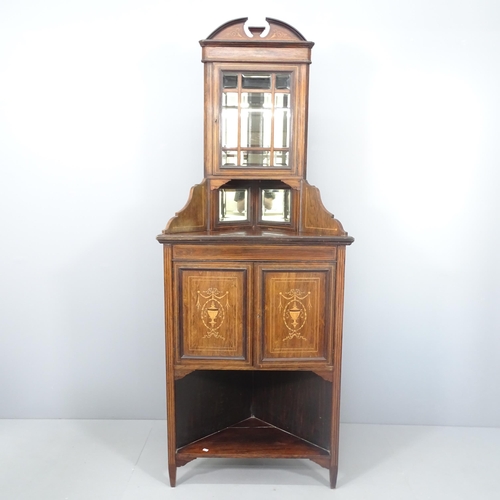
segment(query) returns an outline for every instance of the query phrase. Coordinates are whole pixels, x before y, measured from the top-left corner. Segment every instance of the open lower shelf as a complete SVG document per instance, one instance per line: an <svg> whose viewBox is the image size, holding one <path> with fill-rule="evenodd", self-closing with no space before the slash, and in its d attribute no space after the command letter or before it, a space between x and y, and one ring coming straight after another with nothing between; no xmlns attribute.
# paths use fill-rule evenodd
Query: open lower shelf
<svg viewBox="0 0 500 500"><path fill-rule="evenodd" d="M280 429L258 418L252 417L247 419L185 446L177 450L177 458L189 460L202 457L237 458L305 458L316 460L325 461L330 455L328 451Z"/></svg>

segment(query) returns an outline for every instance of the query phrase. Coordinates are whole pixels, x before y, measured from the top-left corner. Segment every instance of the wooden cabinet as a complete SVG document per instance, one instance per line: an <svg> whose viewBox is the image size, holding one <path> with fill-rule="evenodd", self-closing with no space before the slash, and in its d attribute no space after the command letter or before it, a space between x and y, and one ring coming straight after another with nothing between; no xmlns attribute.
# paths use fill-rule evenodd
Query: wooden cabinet
<svg viewBox="0 0 500 500"><path fill-rule="evenodd" d="M312 42L307 42L295 29L280 21L267 19L269 33L262 38L263 28L245 28L245 18L223 25L202 42L205 71L205 179L192 189L187 205L171 219L158 239L164 248L168 451L170 482L175 487L177 468L198 457L269 458L308 458L329 469L331 486L335 487L337 477L345 249L353 240L321 202L319 191L305 181L308 67Z"/></svg>

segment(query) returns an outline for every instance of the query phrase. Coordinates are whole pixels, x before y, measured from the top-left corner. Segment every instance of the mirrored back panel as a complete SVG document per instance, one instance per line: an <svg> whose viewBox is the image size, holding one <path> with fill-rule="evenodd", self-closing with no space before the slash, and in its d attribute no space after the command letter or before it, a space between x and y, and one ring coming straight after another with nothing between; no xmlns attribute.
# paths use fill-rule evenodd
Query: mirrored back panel
<svg viewBox="0 0 500 500"><path fill-rule="evenodd" d="M293 205L294 201L293 190L282 181L231 181L219 188L215 198L217 205L215 226L237 227L242 226L277 225L291 228L293 221Z"/></svg>
<svg viewBox="0 0 500 500"><path fill-rule="evenodd" d="M266 222L285 223L290 222L291 210L291 189L288 188L284 189L261 189L260 193L261 203L261 220Z"/></svg>
<svg viewBox="0 0 500 500"><path fill-rule="evenodd" d="M219 222L225 222L248 221L248 189L226 189L224 188L219 190Z"/></svg>

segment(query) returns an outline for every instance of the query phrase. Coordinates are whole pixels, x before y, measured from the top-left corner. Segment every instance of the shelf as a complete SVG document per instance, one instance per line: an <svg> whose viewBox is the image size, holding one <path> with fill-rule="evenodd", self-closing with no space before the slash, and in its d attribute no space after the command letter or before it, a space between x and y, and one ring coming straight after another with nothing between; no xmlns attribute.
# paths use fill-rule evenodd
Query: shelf
<svg viewBox="0 0 500 500"><path fill-rule="evenodd" d="M280 429L255 417L252 417L185 446L177 450L177 457L182 460L189 460L202 457L235 458L305 458L324 462L330 455L328 451Z"/></svg>

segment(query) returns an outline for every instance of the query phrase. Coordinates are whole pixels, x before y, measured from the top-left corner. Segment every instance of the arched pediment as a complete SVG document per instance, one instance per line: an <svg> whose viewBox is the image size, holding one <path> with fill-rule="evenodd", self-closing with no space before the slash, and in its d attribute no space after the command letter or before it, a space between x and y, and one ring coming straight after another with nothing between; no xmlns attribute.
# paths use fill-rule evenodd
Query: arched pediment
<svg viewBox="0 0 500 500"><path fill-rule="evenodd" d="M248 18L240 18L225 23L210 34L207 40L248 41L256 42L273 41L306 41L303 35L290 25L282 21L271 18L266 18L264 26L254 26L248 25Z"/></svg>

